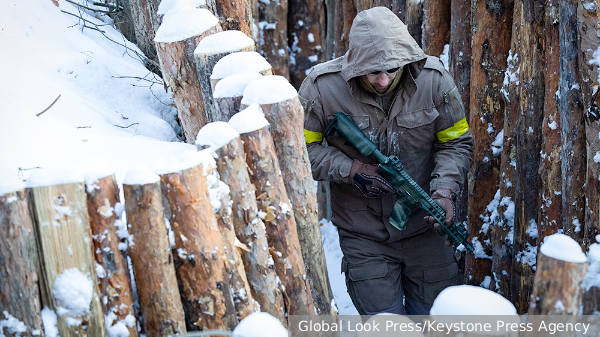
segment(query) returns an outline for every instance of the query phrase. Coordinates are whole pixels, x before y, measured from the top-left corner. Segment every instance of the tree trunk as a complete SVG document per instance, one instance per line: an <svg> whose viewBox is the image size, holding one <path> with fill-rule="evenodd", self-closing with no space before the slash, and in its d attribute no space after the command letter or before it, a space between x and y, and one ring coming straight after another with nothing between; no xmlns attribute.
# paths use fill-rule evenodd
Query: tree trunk
<svg viewBox="0 0 600 337"><path fill-rule="evenodd" d="M334 30L334 57L341 57L347 52L349 45L348 37L352 23L357 13L357 11L352 0L341 0L341 5L339 2L335 5Z"/></svg>
<svg viewBox="0 0 600 337"><path fill-rule="evenodd" d="M336 42L334 33L335 27L335 23L336 11L338 11L336 4L338 2L335 0L325 0L326 20L326 34L325 61L332 60L334 57L334 51Z"/></svg>
<svg viewBox="0 0 600 337"><path fill-rule="evenodd" d="M319 220L324 219L331 222L331 213L332 213L331 209L330 188L329 182L325 181L319 181L317 189L317 201L319 210L318 212L319 216Z"/></svg>
<svg viewBox="0 0 600 337"><path fill-rule="evenodd" d="M287 315L311 315L316 313L311 294L311 288L307 278L301 252L296 226L281 174L272 138L267 126L255 131L241 134L246 155L246 160L251 172L250 177L257 190L257 201L259 210L265 223L270 253L275 262L276 272L284 287L284 299L287 310Z"/></svg>
<svg viewBox="0 0 600 337"><path fill-rule="evenodd" d="M220 25L216 25L211 28L200 35L191 37L182 41L166 42L156 42L156 46L164 80L172 91L185 137L187 143L193 144L198 132L207 122L201 88L193 54L196 47L201 40L207 36L221 31Z"/></svg>
<svg viewBox="0 0 600 337"><path fill-rule="evenodd" d="M160 25L160 21L157 12L161 0L128 0L124 5L129 7L129 9L133 23L133 27L138 47L146 56L150 61L147 67L152 71L156 72L161 70L158 65L159 63L159 59L157 55L157 50L154 41L155 35Z"/></svg>
<svg viewBox="0 0 600 337"><path fill-rule="evenodd" d="M179 173L161 174L162 189L168 200L171 208L172 218L171 224L175 235L175 266L183 305L185 309L188 330L224 329L233 330L238 323L233 296L228 277L231 264L224 250L224 246L210 200L206 178L203 174L203 164L195 167L184 170Z"/></svg>
<svg viewBox="0 0 600 337"><path fill-rule="evenodd" d="M28 193L30 204L30 211L36 232L40 257L40 266L41 292L43 305L58 313L58 319L57 326L60 336L65 337L81 336L85 334L101 337L105 336L104 319L98 293L90 233L90 225L86 205L85 189L83 182L58 185L29 188ZM89 279L92 290L88 313L83 316L69 317L69 313L62 315L57 311L60 307L71 309L68 304L56 297L55 289L55 280L59 277L64 277L74 269ZM60 288L63 292L70 289Z"/></svg>
<svg viewBox="0 0 600 337"><path fill-rule="evenodd" d="M237 30L247 35L248 37L253 38L253 23L252 0L207 0L206 4L208 8L219 20L222 30Z"/></svg>
<svg viewBox="0 0 600 337"><path fill-rule="evenodd" d="M28 201L25 189L0 195L0 251L2 255L0 259L0 313L7 313L25 325L26 330L20 334L12 334L0 326L0 334L12 337L17 335L30 337L35 335L35 331L41 331L42 327L37 268L38 264L38 249L33 231L32 222L28 210ZM1 315L0 320L8 319L5 315Z"/></svg>
<svg viewBox="0 0 600 337"><path fill-rule="evenodd" d="M424 0L423 5L423 15L422 38L422 48L427 55L440 56L444 50L444 46L450 42L450 30L451 8L451 0Z"/></svg>
<svg viewBox="0 0 600 337"><path fill-rule="evenodd" d="M170 244L167 237L159 181L142 185L123 185L125 201L125 207L127 219L134 242L130 247L130 255L134 272L138 298L142 315L143 329L148 337L165 337L177 334L186 335L184 314L176 278Z"/></svg>
<svg viewBox="0 0 600 337"><path fill-rule="evenodd" d="M220 52L214 54L212 44L206 45L200 42L194 52L194 56L198 73L198 79L200 84L204 105L207 122L212 122L219 121L218 113L215 106L211 84L210 76L216 63L225 56L234 52L247 51L254 51L255 47L252 39L240 39L236 36L236 41L245 42L234 46L232 44L230 50L223 51L222 47ZM235 38L229 34L236 34L232 32L223 32L215 34L207 42L216 41L212 39L218 39ZM222 42L225 46L231 46L228 43Z"/></svg>
<svg viewBox="0 0 600 337"><path fill-rule="evenodd" d="M414 38L418 45L422 47L423 25L423 0L406 0L406 24L410 35Z"/></svg>
<svg viewBox="0 0 600 337"><path fill-rule="evenodd" d="M500 161L498 148L492 146L503 126L505 104L498 89L502 86L511 37L512 8L513 2L509 0L499 0L494 2L494 6L488 7L486 2L481 1L474 3L472 16L473 20L473 58L471 78L470 117L470 128L475 140L475 150L473 162L469 175L469 229L470 237L476 238L479 243L484 243L487 238L481 231L484 222L481 216L485 215L487 206L494 198L494 193L498 190ZM477 258L471 253L467 253L465 283L479 285L491 272L491 261L487 258ZM485 248L484 254L488 256L492 253Z"/></svg>
<svg viewBox="0 0 600 337"><path fill-rule="evenodd" d="M534 286L528 313L530 315L575 315L579 314L582 301L582 286L584 277L586 273L588 264L584 263L567 262L549 257L543 254L539 254L537 269L535 276Z"/></svg>
<svg viewBox="0 0 600 337"><path fill-rule="evenodd" d="M115 314L116 318L114 322L122 321L129 315L135 318L135 311L133 305L133 295L131 286L129 269L125 253L119 249L120 241L115 223L117 215L114 211L119 199L119 190L114 174L98 180L91 185L86 185L88 214L89 216L96 262L97 280L104 315ZM136 323L128 327L130 337L138 336Z"/></svg>
<svg viewBox="0 0 600 337"><path fill-rule="evenodd" d="M277 276L273 267L269 262L270 256L267 248L268 244L263 222L258 216L258 211L254 187L250 180L242 140L238 137L219 149L215 150L218 156L216 160L218 170L222 180L229 186L232 200L232 219L236 237L248 248L241 251L247 278L251 286L252 297L257 301L262 312L266 312L279 319L282 324L287 325L282 294L277 284Z"/></svg>
<svg viewBox="0 0 600 337"><path fill-rule="evenodd" d="M259 21L258 25L260 38L257 48L260 52L272 66L275 74L283 76L289 79L289 67L290 57L288 49L287 29L288 4L288 0L280 0L278 1L271 1L267 2L259 1Z"/></svg>
<svg viewBox="0 0 600 337"><path fill-rule="evenodd" d="M135 44L137 44L132 13L132 9L130 4L130 0L109 0L108 4L109 3L121 6L123 10L116 13L110 15L111 19L113 19L116 27L125 37L129 41Z"/></svg>
<svg viewBox="0 0 600 337"><path fill-rule="evenodd" d="M290 48L290 58L289 65L290 81L293 86L298 89L303 81L314 65L324 62L326 59L326 43L325 2L321 0L289 0L288 23L288 37Z"/></svg>

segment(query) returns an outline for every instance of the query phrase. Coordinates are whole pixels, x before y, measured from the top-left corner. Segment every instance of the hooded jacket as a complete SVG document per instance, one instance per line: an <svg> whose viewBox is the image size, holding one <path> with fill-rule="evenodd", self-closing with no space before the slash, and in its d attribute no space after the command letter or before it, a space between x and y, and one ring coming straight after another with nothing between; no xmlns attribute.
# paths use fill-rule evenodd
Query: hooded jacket
<svg viewBox="0 0 600 337"><path fill-rule="evenodd" d="M396 155L404 166L406 172L426 191L432 192L438 189L447 189L457 194L461 191L465 175L472 162L473 145L460 95L452 78L438 58L427 56L408 32L407 27L386 7L376 7L359 13L354 20L349 36L349 51L343 56L316 66L302 84L299 94L305 110L305 137L314 179L331 181L332 221L340 230L340 235L355 235L378 241L394 241L423 232L429 227L423 220L425 213L418 209L413 212L404 231L399 231L387 222L396 199L389 193L380 198L367 199L353 184L349 173L354 158L366 163L376 164L374 158L364 157L342 138L323 136L324 130L337 112L345 112L385 156ZM374 96L360 87L356 77L383 70L405 67L389 111L384 112Z"/></svg>

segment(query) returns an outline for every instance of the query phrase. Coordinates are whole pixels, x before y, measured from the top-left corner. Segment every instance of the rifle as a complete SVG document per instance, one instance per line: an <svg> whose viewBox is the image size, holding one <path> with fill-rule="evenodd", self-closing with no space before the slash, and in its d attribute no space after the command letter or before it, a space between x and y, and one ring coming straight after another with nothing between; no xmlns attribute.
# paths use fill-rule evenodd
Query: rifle
<svg viewBox="0 0 600 337"><path fill-rule="evenodd" d="M417 206L424 210L439 223L443 232L447 234L456 249L461 244L468 250L473 252L474 248L468 241L468 231L458 223L454 223L448 226L445 225L446 213L405 171L399 159L395 156L385 156L378 149L344 113L338 112L325 130L325 135L330 136L337 132L348 141L364 156L373 155L378 162L381 176L393 186L396 192L396 202L389 221L394 227L401 231L406 228L406 222L411 213Z"/></svg>

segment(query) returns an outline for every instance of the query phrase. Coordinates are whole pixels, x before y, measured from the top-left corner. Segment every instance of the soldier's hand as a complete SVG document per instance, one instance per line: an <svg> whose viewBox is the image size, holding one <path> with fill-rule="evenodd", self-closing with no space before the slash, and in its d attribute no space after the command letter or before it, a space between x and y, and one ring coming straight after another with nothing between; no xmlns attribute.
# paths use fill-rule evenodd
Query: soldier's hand
<svg viewBox="0 0 600 337"><path fill-rule="evenodd" d="M379 166L366 164L354 159L350 172L350 178L352 179L352 183L368 198L375 198L387 193L394 192L393 188L384 178L379 175Z"/></svg>
<svg viewBox="0 0 600 337"><path fill-rule="evenodd" d="M446 214L445 225L449 227L452 223L454 216L454 203L452 199L452 193L448 190L441 189L436 191L431 195L432 199L444 210ZM442 229L440 224L431 216L427 216L423 219L429 223L432 227L439 235L444 236L445 234ZM446 245L448 246L453 245L449 239L446 239Z"/></svg>

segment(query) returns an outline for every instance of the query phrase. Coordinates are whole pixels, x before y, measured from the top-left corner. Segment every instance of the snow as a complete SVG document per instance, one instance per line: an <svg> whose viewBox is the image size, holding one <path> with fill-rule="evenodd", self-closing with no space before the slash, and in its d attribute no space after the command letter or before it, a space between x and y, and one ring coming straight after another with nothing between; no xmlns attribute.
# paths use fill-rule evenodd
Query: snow
<svg viewBox="0 0 600 337"><path fill-rule="evenodd" d="M246 73L235 74L224 78L216 84L215 89L213 93L213 98L230 97L242 97L245 90L249 83L263 76L259 73L255 72L244 72Z"/></svg>
<svg viewBox="0 0 600 337"><path fill-rule="evenodd" d="M0 169L0 197L6 194L24 189L26 186L22 180L18 178L17 174L13 174L13 173L6 169Z"/></svg>
<svg viewBox="0 0 600 337"><path fill-rule="evenodd" d="M268 121L265 118L263 113L258 104L251 104L245 109L236 114L230 119L229 124L231 126L240 134L252 132L260 129L269 125Z"/></svg>
<svg viewBox="0 0 600 337"><path fill-rule="evenodd" d="M83 274L78 268L71 268L63 271L55 280L53 284L52 294L57 302L57 312L59 316L81 317L86 315L90 312L89 309L93 296L93 284L91 279Z"/></svg>
<svg viewBox="0 0 600 337"><path fill-rule="evenodd" d="M170 11L176 12L175 11L192 9L196 8L200 8L206 5L205 0L162 0L158 6L157 15L164 15Z"/></svg>
<svg viewBox="0 0 600 337"><path fill-rule="evenodd" d="M593 158L594 162L596 163L600 163L600 151L597 151ZM0 194L2 194L1 191Z"/></svg>
<svg viewBox="0 0 600 337"><path fill-rule="evenodd" d="M57 322L57 316L54 311L46 307L41 311L41 315L43 326L44 326L44 330L46 337L60 337L56 326Z"/></svg>
<svg viewBox="0 0 600 337"><path fill-rule="evenodd" d="M84 180L80 173L70 168L63 167L61 168L51 168L35 170L34 172L30 174L27 180L27 187L30 188L58 185L76 183L80 183L84 181Z"/></svg>
<svg viewBox="0 0 600 337"><path fill-rule="evenodd" d="M277 75L273 75L271 76L264 76L249 83L244 92L242 100L242 104L249 105L253 103L262 104L271 104L280 102L291 99L298 96L297 90L293 87L285 77Z"/></svg>
<svg viewBox="0 0 600 337"><path fill-rule="evenodd" d="M600 45L594 52L592 56L592 58L589 62L590 64L598 66L597 68L598 76L597 83L600 82ZM594 93L595 95L598 90L598 85L594 86L593 95ZM591 1L590 5L592 4L597 7L595 3Z"/></svg>
<svg viewBox="0 0 600 337"><path fill-rule="evenodd" d="M155 173L146 165L142 164L139 164L132 167L127 173L123 181L123 185L143 185L157 183L161 178Z"/></svg>
<svg viewBox="0 0 600 337"><path fill-rule="evenodd" d="M549 128L553 130L556 130L558 126L556 121L552 121L554 122L548 123Z"/></svg>
<svg viewBox="0 0 600 337"><path fill-rule="evenodd" d="M235 138L239 137L239 133L228 123L219 121L206 124L199 132L196 140L196 144L202 146L210 146L214 151L230 143Z"/></svg>
<svg viewBox="0 0 600 337"><path fill-rule="evenodd" d="M580 246L577 242L568 236L563 234L553 234L545 238L540 248L541 253L549 257L568 262L583 263L587 261L587 259Z"/></svg>
<svg viewBox="0 0 600 337"><path fill-rule="evenodd" d="M590 245L589 250L587 254L587 260L589 264L587 273L584 278L583 286L586 293L592 286L600 288L600 244L596 243Z"/></svg>
<svg viewBox="0 0 600 337"><path fill-rule="evenodd" d="M188 169L193 168L201 164L204 172L205 171L212 169L216 164L212 155L212 151L208 149L197 152L198 151L186 151L177 156L165 159L161 157L154 162L152 166L154 173L161 175L165 174L181 172Z"/></svg>
<svg viewBox="0 0 600 337"><path fill-rule="evenodd" d="M19 320L11 315L6 311L2 311L5 318L4 320L0 320L0 335L4 336L2 333L6 327L6 329L9 334L15 334L15 336L20 336L20 333L24 333L28 330L24 323Z"/></svg>
<svg viewBox="0 0 600 337"><path fill-rule="evenodd" d="M449 70L449 44L446 44L444 47L443 52L439 57L440 61L443 63L444 67L448 72Z"/></svg>
<svg viewBox="0 0 600 337"><path fill-rule="evenodd" d="M203 9L194 9L179 11L171 15L165 16L162 23L156 32L154 40L155 42L164 43L171 43L185 40L192 37L198 36L218 24L218 19L209 10L201 8Z"/></svg>
<svg viewBox="0 0 600 337"><path fill-rule="evenodd" d="M466 285L448 287L443 290L434 301L433 305L430 312L431 316L448 315L517 315L516 310L512 303L499 294L481 287Z"/></svg>
<svg viewBox="0 0 600 337"><path fill-rule="evenodd" d="M81 174L85 182L88 187L94 185L94 183L101 179L114 174L115 172L109 164L102 160L98 159L90 159L78 167L78 171L82 173Z"/></svg>
<svg viewBox="0 0 600 337"><path fill-rule="evenodd" d="M229 186L222 182L219 175L218 170L214 170L207 175L207 184L209 195L210 201L213 208L213 213L218 213L222 205L222 200L224 195L229 195L230 191Z"/></svg>
<svg viewBox="0 0 600 337"><path fill-rule="evenodd" d="M233 331L234 336L239 337L288 337L288 332L285 328L279 321L279 320L267 313L261 312L256 312L249 315L240 322Z"/></svg>
<svg viewBox="0 0 600 337"><path fill-rule="evenodd" d="M238 52L227 55L218 61L215 65L212 72L211 79L223 79L226 77L236 74L247 72L259 72L267 70L271 68L271 66L266 60L266 59L257 52L250 51L248 52Z"/></svg>
<svg viewBox="0 0 600 337"><path fill-rule="evenodd" d="M242 49L254 46L254 41L245 34L240 31L234 30L229 30L210 35L202 39L199 43L194 52L194 54L216 54L234 51L238 51Z"/></svg>
<svg viewBox="0 0 600 337"><path fill-rule="evenodd" d="M497 135L494 141L491 145L492 145L492 151L494 156L498 155L502 152L503 146L503 142L504 130L501 130Z"/></svg>

